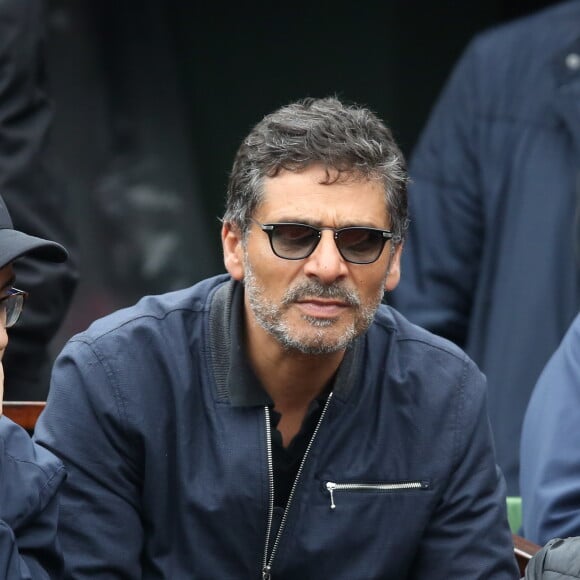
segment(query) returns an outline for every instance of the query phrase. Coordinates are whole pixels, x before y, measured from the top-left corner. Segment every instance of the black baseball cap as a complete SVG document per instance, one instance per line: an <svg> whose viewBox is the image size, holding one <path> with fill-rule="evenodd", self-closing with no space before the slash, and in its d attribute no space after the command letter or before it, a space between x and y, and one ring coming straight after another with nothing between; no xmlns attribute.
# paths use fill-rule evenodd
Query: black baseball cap
<svg viewBox="0 0 580 580"><path fill-rule="evenodd" d="M26 255L31 255L43 260L55 262L64 262L68 257L68 252L63 246L57 243L23 233L14 229L8 210L2 197L0 197L0 268L4 267L16 259Z"/></svg>

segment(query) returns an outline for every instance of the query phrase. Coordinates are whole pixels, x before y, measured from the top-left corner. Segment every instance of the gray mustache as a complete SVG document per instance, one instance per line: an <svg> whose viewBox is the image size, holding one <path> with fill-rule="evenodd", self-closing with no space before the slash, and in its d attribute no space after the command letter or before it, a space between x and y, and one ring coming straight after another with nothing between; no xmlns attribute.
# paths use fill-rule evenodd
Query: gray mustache
<svg viewBox="0 0 580 580"><path fill-rule="evenodd" d="M316 298L337 299L351 306L355 307L360 306L360 300L358 294L354 291L335 284L327 286L315 281L311 281L302 283L287 290L282 301L284 305L288 305L299 300L310 298Z"/></svg>

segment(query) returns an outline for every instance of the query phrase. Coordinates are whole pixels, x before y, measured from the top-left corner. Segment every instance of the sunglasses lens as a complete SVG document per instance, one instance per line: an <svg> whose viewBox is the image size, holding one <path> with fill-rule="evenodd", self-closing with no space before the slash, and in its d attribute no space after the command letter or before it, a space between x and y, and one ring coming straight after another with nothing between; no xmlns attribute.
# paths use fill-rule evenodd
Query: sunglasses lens
<svg viewBox="0 0 580 580"><path fill-rule="evenodd" d="M18 320L22 311L23 303L24 300L22 294L16 294L9 297L2 301L1 307L3 308L2 316L3 318L5 328L11 328Z"/></svg>
<svg viewBox="0 0 580 580"><path fill-rule="evenodd" d="M346 261L357 264L368 264L377 260L381 254L387 240L393 236L389 231L365 227L350 227L339 229L324 227L318 228L304 224L296 223L283 223L263 224L257 222L269 238L273 252L280 258L294 260L300 260L309 257L317 246L322 236L322 231L327 229L333 231L337 247L342 256Z"/></svg>
<svg viewBox="0 0 580 580"><path fill-rule="evenodd" d="M345 259L351 262L361 264L374 262L379 256L385 244L385 239L380 231L364 228L346 228L341 230L337 234L337 244L340 251Z"/></svg>
<svg viewBox="0 0 580 580"><path fill-rule="evenodd" d="M306 225L296 224L278 224L273 227L271 238L273 249L278 256L288 259L301 259L306 257L312 252L319 240L319 232L316 230Z"/></svg>

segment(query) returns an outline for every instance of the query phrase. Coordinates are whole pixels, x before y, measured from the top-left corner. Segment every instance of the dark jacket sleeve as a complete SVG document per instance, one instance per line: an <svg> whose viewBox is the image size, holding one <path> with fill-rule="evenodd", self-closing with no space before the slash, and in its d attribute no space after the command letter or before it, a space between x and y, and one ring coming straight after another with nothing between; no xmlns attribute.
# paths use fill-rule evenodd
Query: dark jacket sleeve
<svg viewBox="0 0 580 580"><path fill-rule="evenodd" d="M525 537L541 545L556 537L580 536L580 461L577 456L580 445L580 315L578 315L558 348L547 364L534 389L525 416L521 440L521 464L520 483L523 513L523 533Z"/></svg>
<svg viewBox="0 0 580 580"><path fill-rule="evenodd" d="M140 560L144 538L141 503L143 475L139 459L142 442L128 426L127 413L135 413L134 409L128 411L126 399L114 382L120 374L118 369L112 367L112 357L95 350L94 345L72 338L57 359L53 372L47 406L36 425L34 439L60 457L66 466L68 475L60 495L59 535L66 562L66 578L72 580L103 578L118 578L140 580L142 576Z"/></svg>
<svg viewBox="0 0 580 580"><path fill-rule="evenodd" d="M46 450L34 444L26 432L4 416L0 421L0 578L7 580L38 580L63 578L63 561L57 538L58 508L57 492L65 476L65 470L60 461Z"/></svg>
<svg viewBox="0 0 580 580"><path fill-rule="evenodd" d="M67 212L70 206L65 190L57 183L55 176L47 168L47 141L52 120L52 109L47 92L43 22L43 0L0 0L0 191L10 212L15 228L30 234L62 243L74 254L74 241ZM73 295L77 279L77 271L73 260L60 264L44 263L34 258L26 257L14 263L18 286L30 293L21 321L10 332L11 345L4 359L6 382L5 399L46 399L48 384L41 373L49 360L48 345L63 320Z"/></svg>
<svg viewBox="0 0 580 580"><path fill-rule="evenodd" d="M453 341L460 346L464 345L482 248L483 222L478 175L477 148L477 112L479 93L479 64L475 48L472 44L459 61L433 110L428 123L410 160L409 214L410 226L402 258L402 275L400 285L392 294L389 301L411 321Z"/></svg>
<svg viewBox="0 0 580 580"><path fill-rule="evenodd" d="M471 361L466 361L462 382L458 386L460 403L458 407L455 422L456 433L453 454L454 469L445 483L445 491L433 516L429 522L410 578L421 580L428 578L468 578L472 580L514 580L519 578L507 516L505 480L496 464L492 437L487 412L485 381L484 377Z"/></svg>

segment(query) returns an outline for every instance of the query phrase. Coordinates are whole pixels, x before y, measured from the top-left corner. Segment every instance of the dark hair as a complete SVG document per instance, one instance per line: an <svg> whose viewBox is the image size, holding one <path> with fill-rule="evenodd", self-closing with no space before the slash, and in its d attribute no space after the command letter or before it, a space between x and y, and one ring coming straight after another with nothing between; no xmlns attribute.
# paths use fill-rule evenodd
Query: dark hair
<svg viewBox="0 0 580 580"><path fill-rule="evenodd" d="M268 115L254 127L238 149L230 175L224 220L235 224L245 233L249 225L249 221L262 199L264 177L276 177L280 170L299 171L319 162L327 169L327 183L331 183L344 176L350 176L381 180L384 184L386 205L390 218L390 227L394 234L393 243L401 243L408 225L407 206L407 173L403 155L394 140L391 132L375 114L366 108L345 104L336 98L313 99L307 98L283 107Z"/></svg>

